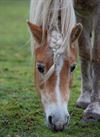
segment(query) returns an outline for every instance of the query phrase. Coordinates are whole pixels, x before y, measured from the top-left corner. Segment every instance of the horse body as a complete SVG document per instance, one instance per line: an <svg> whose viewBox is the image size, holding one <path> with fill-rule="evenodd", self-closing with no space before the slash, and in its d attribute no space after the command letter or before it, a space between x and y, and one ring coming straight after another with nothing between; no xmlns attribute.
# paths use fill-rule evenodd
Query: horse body
<svg viewBox="0 0 100 137"><path fill-rule="evenodd" d="M94 25L92 25L91 20L93 21L91 13L94 15L97 10L95 10L97 3L92 0L87 0L86 2L81 0L75 0L73 3L73 0L51 0L47 1L43 0L38 0L38 2L32 0L31 5L30 17L30 21L28 22L30 29L32 33L32 38L34 37L35 42L34 43L34 49L36 64L35 62L36 85L40 95L45 112L47 122L50 127L55 130L63 130L69 122L68 103L70 93L69 90L71 82L72 77L72 73L75 67L77 59L77 55L78 39L79 37L79 53L81 58L82 78L82 92L80 97L77 102L77 106L82 107L88 105L92 103L90 98L91 88L91 76L90 72L94 70L91 70L92 59L94 61L94 53L92 56L92 50L94 46L91 44L91 40L90 35L92 32ZM74 8L76 9L77 21L83 23L81 24L76 24L76 18ZM81 36L80 36L82 29L82 25L84 26L84 28ZM87 116L88 110L85 110L85 116ZM96 102L97 102L96 106L98 107L98 102L96 97ZM84 10L88 11L88 15ZM87 23L87 19L88 21L90 23ZM85 66L86 64L87 62L87 66ZM95 66L94 64L92 68ZM92 7L92 9L89 8ZM33 11L34 8L34 13ZM96 72L95 68L94 69Z"/></svg>

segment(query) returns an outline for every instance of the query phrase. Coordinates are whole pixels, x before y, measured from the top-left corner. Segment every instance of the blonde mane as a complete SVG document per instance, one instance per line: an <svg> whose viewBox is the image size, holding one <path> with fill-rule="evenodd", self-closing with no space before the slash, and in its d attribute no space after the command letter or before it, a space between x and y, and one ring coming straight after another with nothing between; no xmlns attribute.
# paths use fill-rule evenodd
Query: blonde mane
<svg viewBox="0 0 100 137"><path fill-rule="evenodd" d="M76 21L73 5L73 0L31 0L30 9L30 21L34 24L36 24L48 29L48 33L50 34L53 29L54 31L54 29L62 35L63 43L62 42L62 47L64 47L68 48L70 40L70 34L76 22ZM59 30L59 21L58 19L59 13L60 10L60 24L61 26Z"/></svg>

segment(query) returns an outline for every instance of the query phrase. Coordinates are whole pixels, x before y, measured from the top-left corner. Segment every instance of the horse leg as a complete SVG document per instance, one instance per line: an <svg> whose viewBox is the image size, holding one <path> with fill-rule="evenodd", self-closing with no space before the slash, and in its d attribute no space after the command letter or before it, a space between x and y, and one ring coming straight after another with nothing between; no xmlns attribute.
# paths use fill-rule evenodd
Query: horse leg
<svg viewBox="0 0 100 137"><path fill-rule="evenodd" d="M76 106L81 108L85 108L90 104L91 100L90 97L91 99L91 90L92 92L91 83L91 64L90 60L91 56L91 49L92 47L91 40L92 24L91 25L92 21L91 17L86 17L88 18L81 18L81 22L83 25L83 31L81 37L80 35L79 44L79 53L81 61L81 75L82 79L81 88L81 93L77 101Z"/></svg>
<svg viewBox="0 0 100 137"><path fill-rule="evenodd" d="M96 15L98 15L98 16L96 20L95 35L95 40L93 50L93 61L92 65L93 73L93 90L91 98L91 102L88 106L84 112L84 116L85 118L90 120L91 118L95 120L100 120L100 7L99 9L100 5L99 4L99 8L98 6Z"/></svg>
<svg viewBox="0 0 100 137"><path fill-rule="evenodd" d="M81 58L81 72L82 82L81 89L81 93L78 99L76 104L77 106L77 107L85 109L83 108L86 108L88 106L91 100L91 94L92 88L91 90L91 85L90 72L89 74L91 64L90 61L88 61L84 59Z"/></svg>

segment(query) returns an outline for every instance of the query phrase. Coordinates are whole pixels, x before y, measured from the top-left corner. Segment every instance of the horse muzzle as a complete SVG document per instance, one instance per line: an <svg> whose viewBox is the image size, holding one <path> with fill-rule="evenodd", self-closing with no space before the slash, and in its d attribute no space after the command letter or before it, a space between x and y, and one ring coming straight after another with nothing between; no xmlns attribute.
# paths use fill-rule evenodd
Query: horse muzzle
<svg viewBox="0 0 100 137"><path fill-rule="evenodd" d="M62 131L68 126L70 118L69 114L62 116L58 113L58 114L53 115L49 115L48 118L48 126L55 131Z"/></svg>

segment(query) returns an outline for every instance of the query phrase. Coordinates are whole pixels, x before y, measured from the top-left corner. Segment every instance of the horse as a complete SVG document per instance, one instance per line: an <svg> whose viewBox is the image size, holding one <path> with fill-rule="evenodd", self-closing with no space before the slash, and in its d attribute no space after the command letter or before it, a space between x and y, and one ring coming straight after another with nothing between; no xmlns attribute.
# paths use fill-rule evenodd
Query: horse
<svg viewBox="0 0 100 137"><path fill-rule="evenodd" d="M81 61L81 77L82 81L81 88L81 93L76 103L76 106L85 109L83 115L84 120L99 120L100 118L100 58L100 45L99 47L100 41L100 17L99 19L100 11L100 0L86 0L88 1L82 0L46 0L48 1L42 0L31 0L30 9L30 17L28 23L29 28L31 33L31 38L32 52L34 52L35 58L35 82L37 90L41 99L46 117L46 122L47 120L48 127L56 131L62 131L69 125L70 115L68 111L68 104L70 93L70 89L72 78L73 73L76 67L78 53Z"/></svg>

